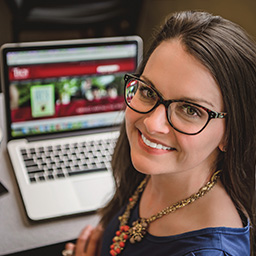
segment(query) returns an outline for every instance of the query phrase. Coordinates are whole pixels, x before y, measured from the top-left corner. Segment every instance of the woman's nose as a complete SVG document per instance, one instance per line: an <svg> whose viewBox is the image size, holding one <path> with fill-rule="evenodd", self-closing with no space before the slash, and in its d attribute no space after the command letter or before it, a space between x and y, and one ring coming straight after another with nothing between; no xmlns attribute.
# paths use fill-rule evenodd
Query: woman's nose
<svg viewBox="0 0 256 256"><path fill-rule="evenodd" d="M157 133L159 133L166 134L170 132L171 127L167 119L166 115L166 111L165 106L161 104L155 109L151 112L145 115L144 123L148 132L152 134Z"/></svg>

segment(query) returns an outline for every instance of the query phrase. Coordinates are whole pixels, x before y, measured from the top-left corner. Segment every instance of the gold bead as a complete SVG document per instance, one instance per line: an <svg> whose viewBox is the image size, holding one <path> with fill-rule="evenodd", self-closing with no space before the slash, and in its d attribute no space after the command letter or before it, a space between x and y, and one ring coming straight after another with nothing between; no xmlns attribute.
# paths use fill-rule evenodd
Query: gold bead
<svg viewBox="0 0 256 256"><path fill-rule="evenodd" d="M119 239L119 238L120 237L116 236L112 239L117 242Z"/></svg>
<svg viewBox="0 0 256 256"><path fill-rule="evenodd" d="M135 242L134 237L131 237L130 240L129 240L131 244L134 244Z"/></svg>
<svg viewBox="0 0 256 256"><path fill-rule="evenodd" d="M136 236L135 239L135 241L139 242L143 239L139 236Z"/></svg>

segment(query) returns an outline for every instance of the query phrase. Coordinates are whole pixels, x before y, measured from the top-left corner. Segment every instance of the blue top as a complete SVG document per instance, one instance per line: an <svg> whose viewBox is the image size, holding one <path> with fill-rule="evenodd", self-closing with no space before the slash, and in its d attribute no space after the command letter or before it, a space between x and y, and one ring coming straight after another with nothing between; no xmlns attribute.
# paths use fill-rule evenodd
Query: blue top
<svg viewBox="0 0 256 256"><path fill-rule="evenodd" d="M119 256L157 256L161 255L168 256L243 256L250 256L250 228L249 221L247 221L247 225L243 228L229 228L225 227L207 228L172 236L162 237L158 237L147 233L140 243L131 244L129 241L126 241L125 247ZM122 215L123 208L109 223L104 233L102 244L101 256L110 256L110 246L117 230L119 230L119 224L118 216ZM138 205L132 210L130 219L128 225L139 218L139 209Z"/></svg>

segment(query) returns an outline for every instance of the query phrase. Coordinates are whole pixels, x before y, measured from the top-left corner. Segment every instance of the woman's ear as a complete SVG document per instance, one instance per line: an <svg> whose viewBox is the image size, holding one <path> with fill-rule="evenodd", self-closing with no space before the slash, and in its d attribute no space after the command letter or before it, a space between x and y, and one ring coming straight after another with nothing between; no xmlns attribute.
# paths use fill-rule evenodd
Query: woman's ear
<svg viewBox="0 0 256 256"><path fill-rule="evenodd" d="M220 151L225 153L226 151L226 146L225 145L221 145L220 143L219 148Z"/></svg>
<svg viewBox="0 0 256 256"><path fill-rule="evenodd" d="M226 148L227 142L226 136L224 136L220 143L218 147L221 152L226 152Z"/></svg>

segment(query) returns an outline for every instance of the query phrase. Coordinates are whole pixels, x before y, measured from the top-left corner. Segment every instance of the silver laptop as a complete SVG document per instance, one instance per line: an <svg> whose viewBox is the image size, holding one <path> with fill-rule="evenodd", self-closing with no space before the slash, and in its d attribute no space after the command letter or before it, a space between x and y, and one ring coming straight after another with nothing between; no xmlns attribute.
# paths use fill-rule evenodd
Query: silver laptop
<svg viewBox="0 0 256 256"><path fill-rule="evenodd" d="M86 212L94 211L105 204L110 198L113 193L114 184L112 178L110 162L113 151L119 132L119 126L123 119L124 106L123 91L123 77L125 73L135 71L142 57L142 39L136 36L125 37L105 38L78 40L9 44L5 44L1 49L2 82L5 101L6 124L8 141L7 147L28 218L35 221Z"/></svg>

